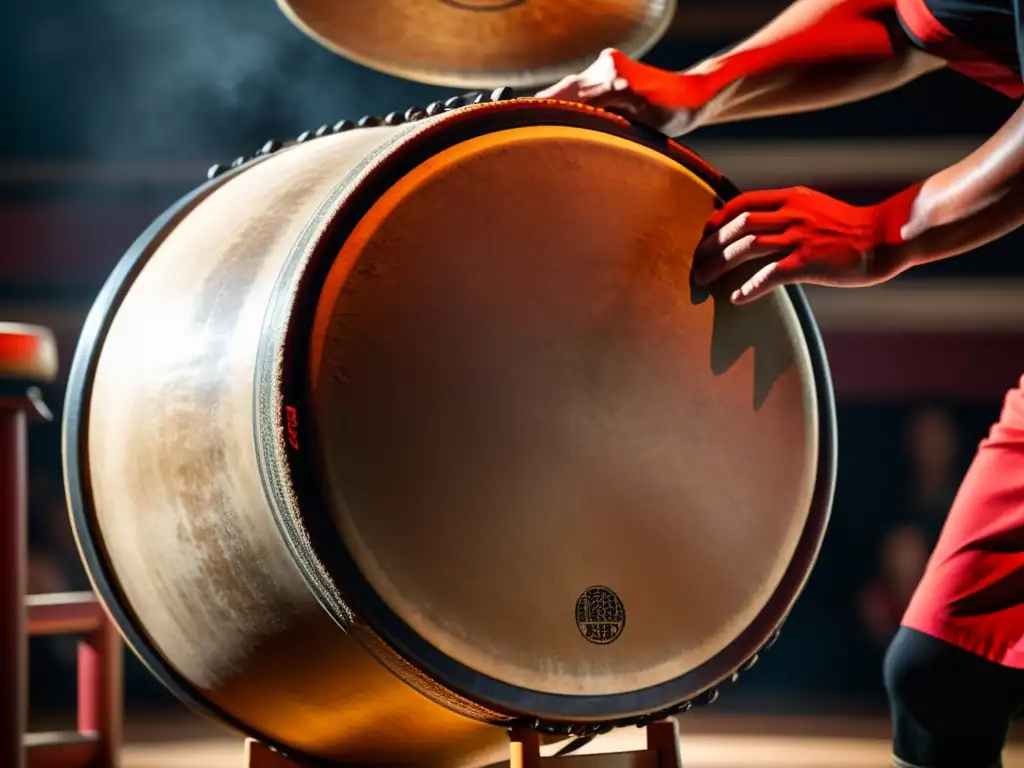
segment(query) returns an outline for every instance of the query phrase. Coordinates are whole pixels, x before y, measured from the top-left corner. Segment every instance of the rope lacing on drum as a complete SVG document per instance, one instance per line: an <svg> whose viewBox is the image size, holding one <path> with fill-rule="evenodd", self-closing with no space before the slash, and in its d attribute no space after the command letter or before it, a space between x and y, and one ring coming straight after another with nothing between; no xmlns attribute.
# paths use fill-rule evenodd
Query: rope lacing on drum
<svg viewBox="0 0 1024 768"><path fill-rule="evenodd" d="M251 161L274 153L283 148L318 138L355 129L384 125L395 126L433 116L467 106L483 103L505 101L516 97L512 88L502 87L489 92L483 91L475 91L451 97L446 100L433 102L424 107L411 107L403 111L393 111L382 117L367 114L356 121L344 119L332 125L325 124L314 130L308 130L301 133L293 140L283 141L273 139L266 142L257 152L250 156L239 156L226 165L216 164L210 167L207 172L207 179L212 179L229 170L243 165Z"/></svg>

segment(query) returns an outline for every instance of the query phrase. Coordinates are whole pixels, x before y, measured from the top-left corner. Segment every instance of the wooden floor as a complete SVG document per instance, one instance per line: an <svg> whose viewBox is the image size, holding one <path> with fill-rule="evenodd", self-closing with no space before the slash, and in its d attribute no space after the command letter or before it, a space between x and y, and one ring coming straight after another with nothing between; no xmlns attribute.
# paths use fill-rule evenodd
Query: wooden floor
<svg viewBox="0 0 1024 768"><path fill-rule="evenodd" d="M883 720L834 716L817 718L763 717L704 715L681 720L681 751L685 768L890 768L888 726ZM200 720L176 720L172 723L146 723L129 727L122 768L242 768L242 744L239 739L223 734ZM638 729L628 728L605 736L583 749L579 753L624 751L644 748L644 733ZM1005 759L1005 768L1024 768L1024 744L1010 746Z"/></svg>

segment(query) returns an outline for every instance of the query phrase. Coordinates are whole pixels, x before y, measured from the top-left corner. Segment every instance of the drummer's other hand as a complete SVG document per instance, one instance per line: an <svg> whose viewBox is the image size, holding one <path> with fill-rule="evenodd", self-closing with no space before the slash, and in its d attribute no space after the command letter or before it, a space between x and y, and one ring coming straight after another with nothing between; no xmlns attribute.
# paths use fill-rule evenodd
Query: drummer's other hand
<svg viewBox="0 0 1024 768"><path fill-rule="evenodd" d="M679 135L693 128L695 113L706 104L711 94L707 92L707 81L703 75L673 73L635 61L615 49L607 49L601 53L593 64L579 74L567 76L554 85L536 94L538 98L547 98L586 104L622 113L632 119L663 131L670 135Z"/></svg>
<svg viewBox="0 0 1024 768"><path fill-rule="evenodd" d="M893 276L875 253L884 238L877 206L862 207L848 204L817 191L801 188L742 193L725 204L708 222L703 239L694 253L692 281L701 286L712 283L744 263L761 258L770 260L729 296L734 304L745 304L764 296L776 287L792 283L806 283L843 287L854 287L879 283Z"/></svg>

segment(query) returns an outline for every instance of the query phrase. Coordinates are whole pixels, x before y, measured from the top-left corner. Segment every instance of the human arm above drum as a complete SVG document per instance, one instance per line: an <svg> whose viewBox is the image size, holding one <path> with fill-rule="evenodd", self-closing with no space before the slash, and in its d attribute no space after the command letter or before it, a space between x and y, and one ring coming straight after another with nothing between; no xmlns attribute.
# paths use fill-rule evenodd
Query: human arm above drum
<svg viewBox="0 0 1024 768"><path fill-rule="evenodd" d="M696 284L711 284L753 259L770 259L730 295L739 304L751 302L781 284L804 283L854 288L883 282L912 267L961 254L996 239L1024 224L1024 104L995 135L965 159L875 206L853 206L815 191L801 188L745 193L731 200L709 221L704 239L694 255L693 279Z"/></svg>
<svg viewBox="0 0 1024 768"><path fill-rule="evenodd" d="M706 76L710 90L719 96L708 99L712 108L699 115L694 127L824 109L858 101L895 89L947 65L945 61L915 48L899 23L892 0L797 0L766 26L734 48L705 60L680 74Z"/></svg>
<svg viewBox="0 0 1024 768"><path fill-rule="evenodd" d="M738 45L681 73L673 73L633 61L618 51L605 51L593 65L578 75L571 76L537 95L624 109L638 119L676 136L701 126L779 114L809 111L860 100L898 87L926 73L941 68L946 62L913 48L897 18L893 0L797 0L771 22Z"/></svg>

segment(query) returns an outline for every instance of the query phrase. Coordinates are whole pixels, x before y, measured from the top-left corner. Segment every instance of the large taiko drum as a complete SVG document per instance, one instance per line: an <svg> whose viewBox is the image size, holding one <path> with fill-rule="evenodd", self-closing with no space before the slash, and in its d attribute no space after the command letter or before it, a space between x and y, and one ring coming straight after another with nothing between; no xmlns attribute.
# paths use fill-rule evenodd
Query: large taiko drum
<svg viewBox="0 0 1024 768"><path fill-rule="evenodd" d="M158 219L125 256L90 315L73 365L64 428L69 497L81 550L97 589L136 654L177 694L227 724L299 757L359 763L479 765L499 758L509 723L528 723L551 734L591 733L706 702L771 639L802 589L821 543L831 503L835 458L832 392L821 342L800 291L788 288L743 309L690 288L691 257L709 214L735 190L704 162L675 143L599 110L537 99L466 106L407 123L332 133L257 156L202 185Z"/></svg>

